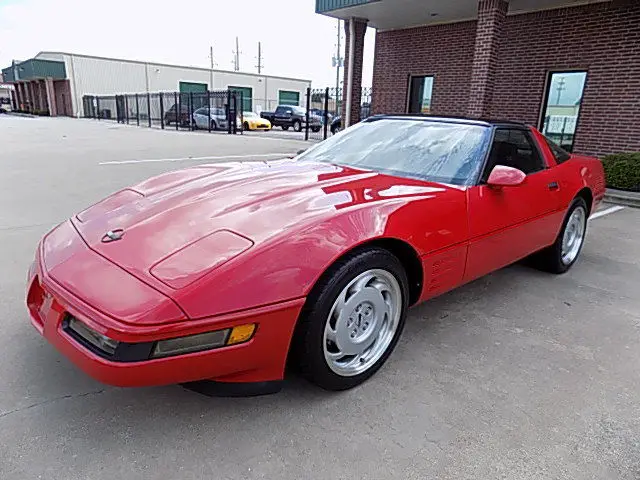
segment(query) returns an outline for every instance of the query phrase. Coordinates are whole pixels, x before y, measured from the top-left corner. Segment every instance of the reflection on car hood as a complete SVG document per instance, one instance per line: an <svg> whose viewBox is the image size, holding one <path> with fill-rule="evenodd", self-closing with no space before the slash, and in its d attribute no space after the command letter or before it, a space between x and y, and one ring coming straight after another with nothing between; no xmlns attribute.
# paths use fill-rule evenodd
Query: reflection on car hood
<svg viewBox="0 0 640 480"><path fill-rule="evenodd" d="M345 208L364 207L405 197L436 198L439 193L454 187L359 170L330 164L305 161L283 160L270 162L212 164L165 174L113 195L77 215L73 220L78 231L91 248L137 276L152 279L150 271L154 265L186 246L222 230L238 235L257 247L263 243ZM123 231L122 238L116 241L103 241L108 231Z"/></svg>

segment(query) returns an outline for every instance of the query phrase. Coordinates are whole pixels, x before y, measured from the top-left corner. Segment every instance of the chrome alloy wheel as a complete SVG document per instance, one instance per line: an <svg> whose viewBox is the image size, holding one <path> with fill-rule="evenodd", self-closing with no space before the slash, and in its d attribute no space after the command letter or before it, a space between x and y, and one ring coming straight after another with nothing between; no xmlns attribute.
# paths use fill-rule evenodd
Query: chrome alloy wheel
<svg viewBox="0 0 640 480"><path fill-rule="evenodd" d="M563 237L561 259L564 265L569 265L574 262L578 255L584 241L587 217L585 208L579 205L571 214L565 228Z"/></svg>
<svg viewBox="0 0 640 480"><path fill-rule="evenodd" d="M402 295L400 285L394 276L385 270L373 269L360 274L343 289L333 304L325 325L323 343L324 356L328 366L336 374L347 377L356 376L366 371L380 359L390 346L398 328L402 310Z"/></svg>

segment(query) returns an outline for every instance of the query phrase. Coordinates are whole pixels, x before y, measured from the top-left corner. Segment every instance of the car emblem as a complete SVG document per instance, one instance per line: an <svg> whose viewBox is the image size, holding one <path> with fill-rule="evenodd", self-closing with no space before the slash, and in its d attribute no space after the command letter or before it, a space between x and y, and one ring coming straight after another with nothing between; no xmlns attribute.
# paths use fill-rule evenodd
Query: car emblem
<svg viewBox="0 0 640 480"><path fill-rule="evenodd" d="M103 236L101 241L104 243L108 243L116 241L121 240L124 235L124 230L122 229L114 229L116 230L111 230L109 231Z"/></svg>

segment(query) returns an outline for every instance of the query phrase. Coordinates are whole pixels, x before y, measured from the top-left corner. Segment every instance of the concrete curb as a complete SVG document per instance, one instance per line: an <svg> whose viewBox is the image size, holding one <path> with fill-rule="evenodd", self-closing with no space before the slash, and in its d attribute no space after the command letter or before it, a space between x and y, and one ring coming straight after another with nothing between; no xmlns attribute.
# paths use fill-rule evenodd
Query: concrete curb
<svg viewBox="0 0 640 480"><path fill-rule="evenodd" d="M615 204L638 208L640 208L640 192L631 192L612 189L606 189L604 201Z"/></svg>

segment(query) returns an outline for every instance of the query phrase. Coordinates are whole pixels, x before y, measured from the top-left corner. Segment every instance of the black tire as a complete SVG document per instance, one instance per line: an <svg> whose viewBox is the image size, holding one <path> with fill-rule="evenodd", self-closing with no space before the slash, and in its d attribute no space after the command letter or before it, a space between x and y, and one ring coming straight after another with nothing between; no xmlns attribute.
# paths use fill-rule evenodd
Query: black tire
<svg viewBox="0 0 640 480"><path fill-rule="evenodd" d="M292 126L294 131L297 132L301 132L302 130L302 125L300 121L298 120L297 120L293 122Z"/></svg>
<svg viewBox="0 0 640 480"><path fill-rule="evenodd" d="M295 331L292 346L292 360L306 379L324 389L334 391L346 390L364 382L379 370L394 350L405 324L408 300L408 282L405 270L398 258L386 250L379 248L365 248L357 251L336 262L319 280L308 297ZM402 302L397 328L391 341L380 358L365 371L355 376L342 376L332 370L325 359L324 348L324 331L336 298L351 281L361 274L372 269L379 269L391 274L397 280L401 294Z"/></svg>
<svg viewBox="0 0 640 480"><path fill-rule="evenodd" d="M250 131L250 130L248 122L244 122L243 127L245 131Z"/></svg>
<svg viewBox="0 0 640 480"><path fill-rule="evenodd" d="M284 131L288 131L289 130L289 126L284 126L283 124L282 128Z"/></svg>
<svg viewBox="0 0 640 480"><path fill-rule="evenodd" d="M585 240L589 213L589 209L583 197L576 197L570 205L559 233L554 243L550 246L534 254L527 259L529 264L533 267L546 272L557 274L562 274L568 271L577 261L581 252ZM582 230L583 239L575 256L570 262L565 263L562 258L562 251L564 235L571 215L579 208L584 210L585 219L583 231Z"/></svg>
<svg viewBox="0 0 640 480"><path fill-rule="evenodd" d="M216 123L215 120L211 120L211 130L215 131L218 128Z"/></svg>
<svg viewBox="0 0 640 480"><path fill-rule="evenodd" d="M312 127L312 132L317 133L322 129L319 127Z"/></svg>

